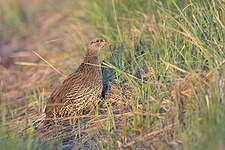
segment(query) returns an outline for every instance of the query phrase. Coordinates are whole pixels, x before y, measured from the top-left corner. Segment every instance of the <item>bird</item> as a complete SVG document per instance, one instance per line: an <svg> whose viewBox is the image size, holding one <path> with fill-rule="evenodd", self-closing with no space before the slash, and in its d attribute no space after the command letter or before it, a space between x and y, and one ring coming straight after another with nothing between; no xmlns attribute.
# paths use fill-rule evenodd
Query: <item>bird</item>
<svg viewBox="0 0 225 150"><path fill-rule="evenodd" d="M102 38L96 38L92 40L87 44L87 49L86 54L83 61L76 71L71 74L53 91L48 99L44 113L46 118L44 123L45 125L51 122L56 118L61 118L70 117L84 110L84 111L93 109L99 101L102 92L103 84L103 80L101 68L99 60L99 53L100 49L107 45L108 45L108 41Z"/></svg>

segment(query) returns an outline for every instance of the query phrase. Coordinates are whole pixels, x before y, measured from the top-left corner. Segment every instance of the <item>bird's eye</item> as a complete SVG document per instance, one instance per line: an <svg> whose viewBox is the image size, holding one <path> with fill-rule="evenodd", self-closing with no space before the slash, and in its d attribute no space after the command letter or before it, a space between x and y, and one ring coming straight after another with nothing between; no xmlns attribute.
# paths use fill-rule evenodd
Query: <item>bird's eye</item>
<svg viewBox="0 0 225 150"><path fill-rule="evenodd" d="M96 42L99 42L99 40L96 40Z"/></svg>

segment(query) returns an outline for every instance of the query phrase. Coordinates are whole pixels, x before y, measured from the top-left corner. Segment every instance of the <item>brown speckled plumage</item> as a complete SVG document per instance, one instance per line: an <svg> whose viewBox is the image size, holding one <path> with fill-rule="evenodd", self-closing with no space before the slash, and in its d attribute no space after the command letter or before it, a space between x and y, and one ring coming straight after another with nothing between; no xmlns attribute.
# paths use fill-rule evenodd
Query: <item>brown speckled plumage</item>
<svg viewBox="0 0 225 150"><path fill-rule="evenodd" d="M98 54L100 48L107 44L107 41L100 38L95 39L90 41L87 47L87 51L83 62L75 72L73 73L66 79L63 82L59 87L54 90L48 100L45 111L46 116L46 120L52 119L56 117L58 118L62 117L66 117L73 116L77 112L82 111L80 110L86 109L90 110L95 106L99 99L102 91L102 75L101 68L99 63ZM46 121L47 124L50 121Z"/></svg>

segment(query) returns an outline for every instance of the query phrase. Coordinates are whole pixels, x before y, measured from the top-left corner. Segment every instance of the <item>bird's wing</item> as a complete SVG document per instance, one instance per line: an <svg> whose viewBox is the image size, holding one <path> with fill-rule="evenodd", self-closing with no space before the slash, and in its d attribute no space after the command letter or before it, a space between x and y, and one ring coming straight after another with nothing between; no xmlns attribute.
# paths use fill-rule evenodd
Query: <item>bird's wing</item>
<svg viewBox="0 0 225 150"><path fill-rule="evenodd" d="M63 106L65 99L66 95L67 96L69 92L70 94L71 89L76 90L78 91L81 85L83 74L80 72L76 72L72 74L68 77L68 78L64 80L62 84L54 90L49 98L46 106L45 113L48 114L48 113L53 111L55 107L56 108L61 108Z"/></svg>

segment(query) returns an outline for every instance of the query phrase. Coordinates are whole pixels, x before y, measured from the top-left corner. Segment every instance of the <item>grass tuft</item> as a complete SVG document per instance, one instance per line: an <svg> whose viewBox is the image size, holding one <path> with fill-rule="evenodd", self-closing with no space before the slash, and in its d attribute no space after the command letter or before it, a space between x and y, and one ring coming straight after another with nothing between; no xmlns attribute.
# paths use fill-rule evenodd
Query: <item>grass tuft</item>
<svg viewBox="0 0 225 150"><path fill-rule="evenodd" d="M73 1L68 0L61 3L42 18L47 21L40 25L41 34L45 35L56 27L60 29L56 31L59 35L52 34L36 45L44 50L34 51L39 58L33 63L18 61L25 78L32 83L37 84L31 92L26 92L19 97L13 99L17 105L12 105L12 99L7 99L3 94L16 87L20 91L27 89L22 86L0 86L2 92L0 100L1 113L0 111L0 149L60 149L64 148L85 149L198 149L225 149L224 128L225 119L224 105L225 49L224 45L225 29L225 6L223 0L186 0L182 1L176 0L159 1L151 0L110 0L91 0L84 2L79 1L80 10ZM69 58L79 54L67 49L83 50L84 41L93 35L89 33L90 29L95 30L97 35L104 37L110 42L110 46L103 49L101 57L104 86L109 89L92 114L81 115L77 114L69 119L73 120L73 126L65 126L64 121L60 120L54 126L44 127L38 130L33 129L32 121L43 111L46 97L59 78L48 82L43 88L36 83L45 81L44 76L54 76L55 71L62 75L58 70L62 70L61 62L66 66L75 62L78 67L78 59ZM29 14L24 13L23 8L19 3L5 2L0 7L1 24L0 31L7 29L24 30L28 26ZM13 37L5 32L1 38L6 41ZM73 73L74 67L69 67L65 74ZM0 81L1 85L11 83L9 79ZM52 18L48 18L52 12L57 14ZM45 68L50 67L56 70L52 72ZM2 74L13 73L6 69ZM27 69L26 67L37 67L38 69ZM59 22L67 26L57 26ZM16 35L23 38L22 32ZM42 60L49 65L44 66ZM62 9L62 14L56 13ZM27 82L22 85L29 85Z"/></svg>

